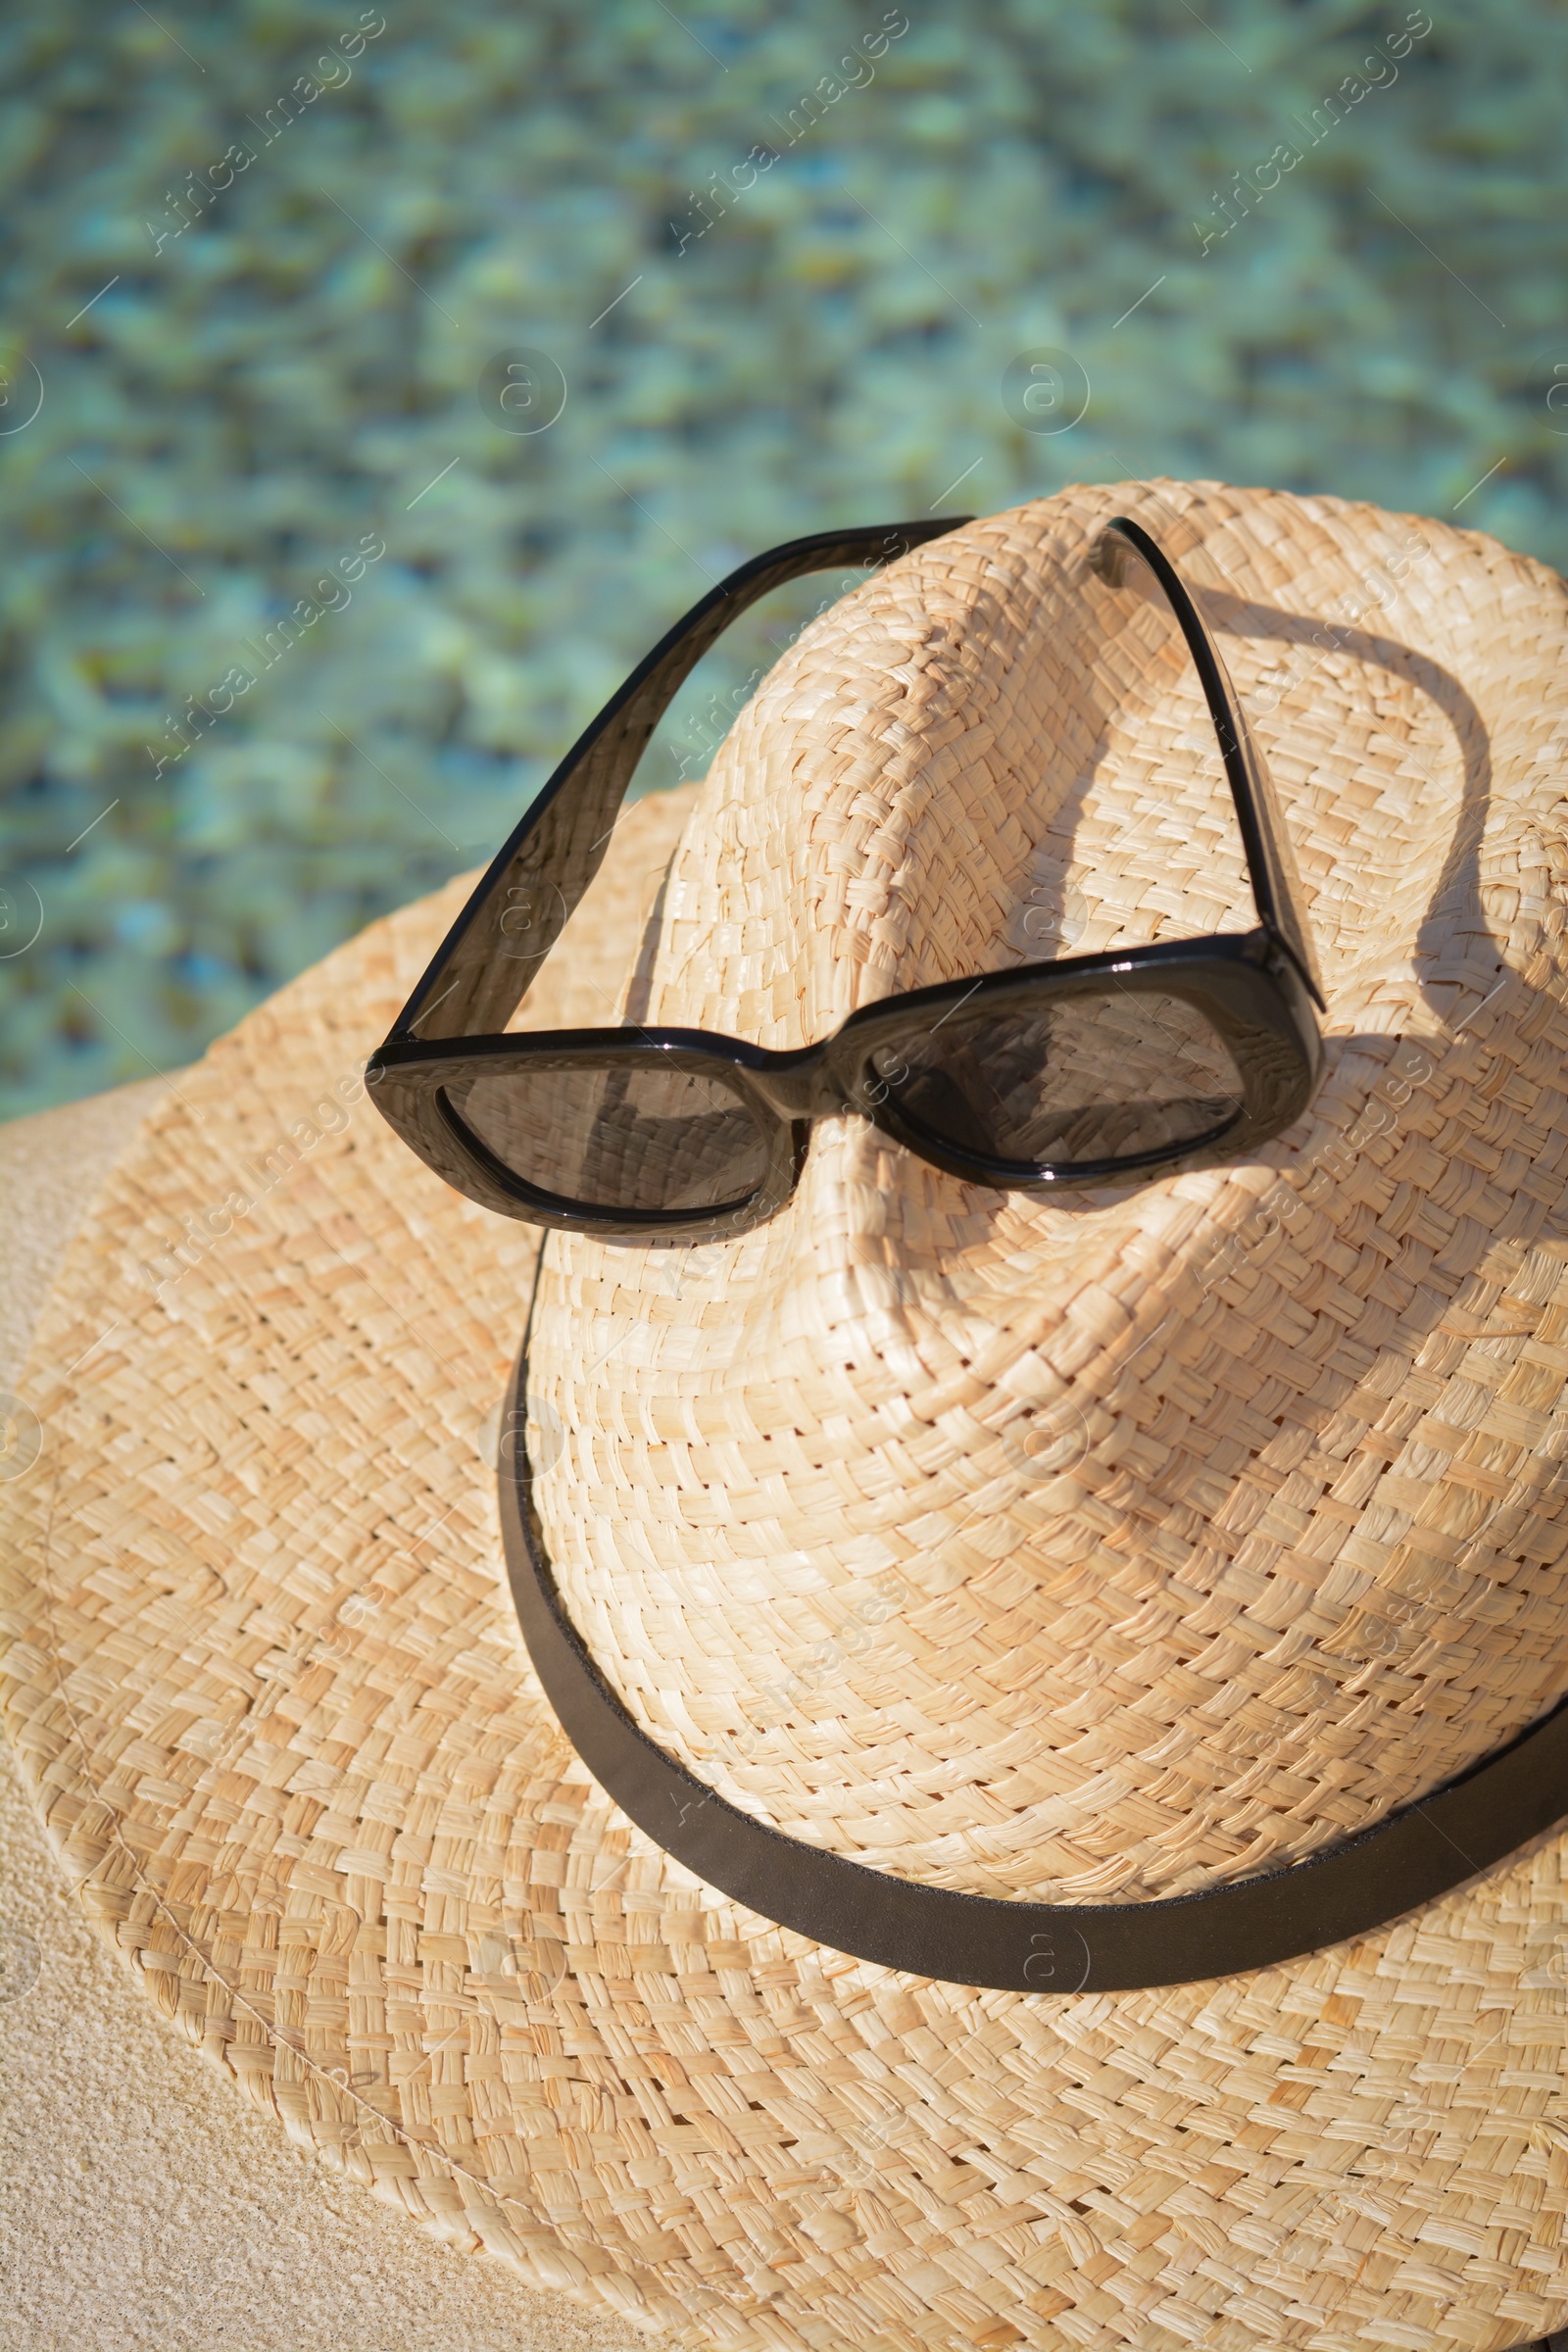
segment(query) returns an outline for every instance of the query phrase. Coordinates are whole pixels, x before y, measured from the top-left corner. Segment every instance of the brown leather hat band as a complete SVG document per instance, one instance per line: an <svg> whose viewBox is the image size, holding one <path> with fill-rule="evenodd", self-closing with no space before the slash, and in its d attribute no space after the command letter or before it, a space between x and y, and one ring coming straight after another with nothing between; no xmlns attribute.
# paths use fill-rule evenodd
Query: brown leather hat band
<svg viewBox="0 0 1568 2352"><path fill-rule="evenodd" d="M926 1978L1002 1990L1066 1993L1154 1987L1255 1971L1378 1929L1494 1865L1568 1815L1568 1701L1489 1759L1354 1837L1287 1868L1172 1898L1142 1902L1064 1906L978 1896L899 1879L783 1835L735 1808L642 1732L598 1669L564 1609L545 1550L525 1449L527 1338L517 1363L500 1464L500 1513L511 1585L524 1639L546 1693L575 1749L611 1798L653 1839L719 1892L787 1928L845 1954Z"/></svg>

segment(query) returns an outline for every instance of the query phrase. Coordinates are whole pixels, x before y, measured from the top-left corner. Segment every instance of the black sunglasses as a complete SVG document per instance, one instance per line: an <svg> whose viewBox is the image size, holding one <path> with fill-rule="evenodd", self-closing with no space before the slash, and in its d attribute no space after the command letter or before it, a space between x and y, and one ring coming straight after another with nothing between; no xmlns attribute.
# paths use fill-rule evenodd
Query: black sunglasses
<svg viewBox="0 0 1568 2352"><path fill-rule="evenodd" d="M905 1148L961 1180L1029 1193L1154 1176L1251 1149L1284 1130L1309 1102L1321 1067L1321 985L1292 885L1288 844L1268 776L1210 633L1171 563L1137 521L1114 517L1090 553L1097 576L1119 588L1136 561L1150 571L1179 622L1204 691L1238 817L1258 921L1255 929L1017 966L903 993L860 1008L828 1040L781 1053L698 1029L638 1027L504 1034L504 1028L596 873L640 756L681 683L733 618L778 584L836 565L884 564L970 518L834 531L790 542L739 567L668 632L581 736L481 880L366 1073L378 1108L413 1151L452 1186L488 1208L544 1225L645 1240L739 1232L772 1213L794 1190L812 1119L858 1111Z"/></svg>

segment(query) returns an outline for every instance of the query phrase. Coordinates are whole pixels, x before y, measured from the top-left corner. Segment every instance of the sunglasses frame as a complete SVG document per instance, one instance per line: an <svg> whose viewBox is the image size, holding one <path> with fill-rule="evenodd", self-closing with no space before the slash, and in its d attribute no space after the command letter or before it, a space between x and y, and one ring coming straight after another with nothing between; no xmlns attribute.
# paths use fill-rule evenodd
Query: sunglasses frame
<svg viewBox="0 0 1568 2352"><path fill-rule="evenodd" d="M858 1009L826 1040L782 1053L704 1030L643 1026L508 1034L503 1029L594 876L641 753L685 676L738 613L783 581L845 564L884 563L969 520L968 516L826 533L788 543L739 567L662 640L573 747L479 883L366 1073L374 1102L398 1134L433 1171L481 1206L546 1226L642 1242L724 1237L755 1226L782 1206L799 1179L813 1119L858 1112L897 1143L956 1178L1032 1195L1148 1178L1235 1156L1284 1131L1309 1102L1321 1068L1321 984L1292 885L1288 847L1266 770L1210 633L1170 561L1136 520L1114 516L1094 545L1090 566L1112 587L1126 584L1133 562L1149 569L1178 620L1204 689L1235 806L1259 923L1252 929L1010 967L901 993ZM1197 1139L1127 1155L1077 1162L1020 1162L968 1151L911 1122L872 1057L928 1036L962 1006L1018 1013L1107 989L1162 994L1194 1004L1226 1044L1242 1082L1243 1105L1222 1127ZM765 1144L765 1173L746 1199L700 1209L637 1210L569 1202L530 1186L505 1165L463 1119L448 1092L482 1074L655 1068L695 1073L725 1088L751 1114Z"/></svg>

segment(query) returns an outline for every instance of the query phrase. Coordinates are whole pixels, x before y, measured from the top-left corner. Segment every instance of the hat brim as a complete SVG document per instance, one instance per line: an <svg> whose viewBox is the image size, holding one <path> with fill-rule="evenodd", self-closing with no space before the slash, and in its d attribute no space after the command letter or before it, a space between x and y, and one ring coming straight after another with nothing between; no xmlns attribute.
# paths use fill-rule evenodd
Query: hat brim
<svg viewBox="0 0 1568 2352"><path fill-rule="evenodd" d="M372 928L251 1016L158 1108L117 1164L56 1285L22 1390L39 1434L36 1461L4 1491L7 1719L50 1829L91 1913L166 2014L289 2128L437 2230L693 2342L741 2347L1136 2344L1139 2352L1462 2344L1498 2352L1568 2320L1568 2131L1557 2122L1564 1997L1562 1841L1554 1837L1381 1934L1246 1979L1112 1996L984 1994L850 1960L717 1897L610 1805L565 1741L529 1668L508 1592L494 1508L494 1437L539 1236L477 1210L417 1166L363 1102L356 1074L456 909L462 884ZM609 1019L689 797L651 798L624 820L598 887L599 912L529 1006L530 1023Z"/></svg>

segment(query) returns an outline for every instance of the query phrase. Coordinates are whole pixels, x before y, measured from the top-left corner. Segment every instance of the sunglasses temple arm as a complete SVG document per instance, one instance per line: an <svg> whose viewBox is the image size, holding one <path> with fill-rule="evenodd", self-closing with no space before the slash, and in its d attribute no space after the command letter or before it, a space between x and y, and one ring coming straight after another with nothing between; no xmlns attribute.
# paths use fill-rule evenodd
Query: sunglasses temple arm
<svg viewBox="0 0 1568 2352"><path fill-rule="evenodd" d="M688 612L650 653L571 748L489 868L407 1004L393 1038L434 1041L502 1032L601 865L633 773L660 720L686 677L728 626L751 605L786 581L843 564L864 565L886 563L970 519L964 515L884 525L851 527L788 542L741 565Z"/></svg>
<svg viewBox="0 0 1568 2352"><path fill-rule="evenodd" d="M1321 977L1291 876L1289 853L1269 772L1212 635L1176 569L1150 534L1131 517L1115 516L1106 526L1094 568L1112 585L1120 584L1117 555L1104 544L1115 536L1134 552L1152 572L1179 623L1205 694L1237 814L1254 899L1263 927L1290 956L1321 1009L1324 1005Z"/></svg>

